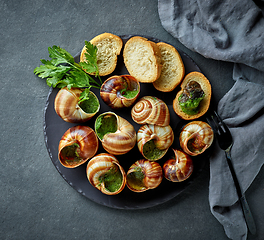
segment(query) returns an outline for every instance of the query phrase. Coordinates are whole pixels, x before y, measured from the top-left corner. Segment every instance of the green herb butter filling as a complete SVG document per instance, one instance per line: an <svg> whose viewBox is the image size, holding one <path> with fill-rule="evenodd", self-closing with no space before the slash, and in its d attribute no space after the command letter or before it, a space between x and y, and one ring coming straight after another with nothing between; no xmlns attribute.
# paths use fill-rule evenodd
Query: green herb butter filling
<svg viewBox="0 0 264 240"><path fill-rule="evenodd" d="M134 172L129 173L127 176L127 180L130 186L131 187L137 190L141 190L146 188L144 184L143 180L145 176L145 175L142 171L140 167L136 167Z"/></svg>
<svg viewBox="0 0 264 240"><path fill-rule="evenodd" d="M98 110L99 102L97 98L93 94L89 94L89 98L81 102L79 105L82 110L87 113L94 113Z"/></svg>
<svg viewBox="0 0 264 240"><path fill-rule="evenodd" d="M122 174L118 166L114 164L107 172L103 174L99 177L99 181L100 183L104 183L105 188L110 192L115 192L119 190L122 184L123 178Z"/></svg>
<svg viewBox="0 0 264 240"><path fill-rule="evenodd" d="M184 102L181 102L182 97L183 99L183 93L179 98L179 100L180 106L183 112L189 115L193 115L198 113L199 111L199 105L202 100L204 98L204 94L202 97L198 98L191 99L191 98Z"/></svg>
<svg viewBox="0 0 264 240"><path fill-rule="evenodd" d="M121 93L123 97L130 99L134 98L135 96L136 98L136 94L137 95L139 91L135 89L136 90L126 90L121 92L123 93Z"/></svg>
<svg viewBox="0 0 264 240"><path fill-rule="evenodd" d="M165 150L161 150L156 147L155 142L154 140L149 140L151 141L146 142L143 147L143 154L147 159L152 160L156 160L160 158L164 153Z"/></svg>
<svg viewBox="0 0 264 240"><path fill-rule="evenodd" d="M80 162L82 159L79 155L80 147L78 143L74 143L71 145L67 146L62 149L60 155L61 153L62 159L64 159L66 163L70 165L72 164L76 164L76 162Z"/></svg>
<svg viewBox="0 0 264 240"><path fill-rule="evenodd" d="M120 94L124 97L128 99L132 99L132 98L136 97L137 93L138 95L139 90L137 85L136 84L132 84L129 86L128 87L128 83L123 79L124 82L122 86L124 88L120 90Z"/></svg>
<svg viewBox="0 0 264 240"><path fill-rule="evenodd" d="M104 135L106 135L108 133L115 133L117 130L117 120L115 115L107 114L103 115L102 115L97 118L95 124L95 129L98 136L101 140L103 139Z"/></svg>
<svg viewBox="0 0 264 240"><path fill-rule="evenodd" d="M183 112L189 115L193 115L198 113L199 111L199 107L200 103L203 99L205 96L204 92L201 88L200 84L194 81L190 81L186 86L179 98L179 100L178 98L179 104Z"/></svg>

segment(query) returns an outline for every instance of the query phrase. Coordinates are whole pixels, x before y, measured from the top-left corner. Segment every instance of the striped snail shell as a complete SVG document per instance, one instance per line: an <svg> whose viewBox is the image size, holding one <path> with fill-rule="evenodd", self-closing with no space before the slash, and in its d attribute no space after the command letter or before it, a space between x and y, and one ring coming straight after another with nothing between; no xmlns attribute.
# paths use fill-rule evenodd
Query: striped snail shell
<svg viewBox="0 0 264 240"><path fill-rule="evenodd" d="M61 139L59 143L58 150L58 156L59 160L64 167L70 168L74 168L79 166L95 155L98 149L99 143L98 139L93 129L87 126L75 126L68 129L64 134Z"/></svg>
<svg viewBox="0 0 264 240"><path fill-rule="evenodd" d="M132 118L136 123L141 124L153 124L161 126L166 126L170 124L170 115L168 107L165 102L160 99L156 97L150 96L144 96L134 105L131 111L131 114Z"/></svg>
<svg viewBox="0 0 264 240"><path fill-rule="evenodd" d="M179 137L180 145L184 152L190 155L191 156L196 156L202 153L211 146L212 142L213 144L214 135L213 131L210 125L205 122L201 121L192 121L185 125L182 130Z"/></svg>
<svg viewBox="0 0 264 240"><path fill-rule="evenodd" d="M173 149L175 156L175 158L170 159L165 162L163 166L164 177L168 180L174 182L180 182L185 180L190 177L192 173L194 168L193 163L191 157L182 151Z"/></svg>
<svg viewBox="0 0 264 240"><path fill-rule="evenodd" d="M121 192L124 188L126 184L126 174L123 168L119 163L115 156L107 153L102 153L95 156L88 162L86 170L86 174L88 179L92 186L96 188L106 195L115 195Z"/></svg>
<svg viewBox="0 0 264 240"><path fill-rule="evenodd" d="M140 92L140 85L138 81L133 77L129 75L122 75L120 76L113 76L107 79L102 85L100 91L100 95L103 101L110 107L114 109L122 108L125 107L129 107L134 104L138 97Z"/></svg>
<svg viewBox="0 0 264 240"><path fill-rule="evenodd" d="M72 123L80 123L88 121L90 119L99 111L100 107L99 101L96 95L91 91L90 92L89 99L84 101L83 102L79 104L80 96L83 91L82 89L78 88L73 88L69 89L67 87L60 89L55 98L54 107L56 112L64 121Z"/></svg>
<svg viewBox="0 0 264 240"><path fill-rule="evenodd" d="M143 192L150 189L153 189L159 186L162 181L163 177L162 167L161 167L159 163L150 161L143 159L136 161L129 169L127 173L127 186L131 191L138 192Z"/></svg>
<svg viewBox="0 0 264 240"><path fill-rule="evenodd" d="M137 142L138 148L141 153L144 157L145 158L152 161L155 161L160 159L165 155L169 148L172 144L174 140L174 134L172 129L170 125L164 126L153 125L149 124L145 124L139 128L137 135Z"/></svg>
<svg viewBox="0 0 264 240"><path fill-rule="evenodd" d="M101 141L103 148L109 153L115 155L119 155L124 154L128 152L135 146L136 142L136 132L132 124L131 124L125 119L112 112L107 112L99 115L95 122L95 131L98 137Z"/></svg>

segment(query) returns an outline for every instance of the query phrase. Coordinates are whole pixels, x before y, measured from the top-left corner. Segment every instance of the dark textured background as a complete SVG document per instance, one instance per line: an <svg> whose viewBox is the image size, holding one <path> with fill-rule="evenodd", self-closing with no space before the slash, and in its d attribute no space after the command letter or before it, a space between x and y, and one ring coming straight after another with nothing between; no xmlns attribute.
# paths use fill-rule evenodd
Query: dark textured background
<svg viewBox="0 0 264 240"><path fill-rule="evenodd" d="M156 0L135 1L129 0L106 1L100 0L73 1L31 0L18 1L12 0L0 0L0 6L0 61L1 83L0 95L1 101L1 123L0 127L1 141L0 196L0 239L128 239L151 239L155 240L172 239L213 239L220 240L227 239L222 227L210 212L208 200L209 168L207 164L204 170L197 180L181 195L164 204L149 209L130 211L114 209L102 206L85 198L66 183L57 171L51 161L45 146L43 132L43 112L49 88L44 81L33 74L34 68L40 65L40 59L48 59L48 46L59 45L74 55L82 49L85 40L89 40L100 33L109 32L119 35L136 34L151 36L167 42L184 51L191 56L211 82L215 98L219 100L233 85L232 74L232 64L207 59L187 49L164 30L159 19ZM264 233L264 224L263 220L264 212L263 204L264 194L264 173L263 168L247 192L247 197L256 221L258 236L249 235L248 239L263 239Z"/></svg>

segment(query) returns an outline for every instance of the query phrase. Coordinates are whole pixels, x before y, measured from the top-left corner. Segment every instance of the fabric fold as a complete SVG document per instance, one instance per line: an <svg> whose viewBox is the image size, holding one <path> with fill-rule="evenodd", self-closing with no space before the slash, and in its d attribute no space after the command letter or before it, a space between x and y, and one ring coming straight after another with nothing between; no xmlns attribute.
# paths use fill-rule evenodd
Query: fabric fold
<svg viewBox="0 0 264 240"><path fill-rule="evenodd" d="M261 10L253 1L241 0L211 0L207 1L201 0L159 0L158 4L159 10L159 14L162 26L188 48L206 57L226 61L237 63L243 63L254 68L264 71L264 50L263 46L264 36L264 18Z"/></svg>
<svg viewBox="0 0 264 240"><path fill-rule="evenodd" d="M264 140L263 136L264 130L264 36L264 15L259 6L264 6L263 1L233 0L159 0L158 7L161 23L166 30L188 48L208 58L234 63L233 74L234 85L218 103L218 113L229 127L234 139L234 144L231 152L233 164L244 193L254 180L264 163ZM246 239L248 231L238 199L232 177L225 158L225 154L216 143L210 161L209 205L212 213L223 226L226 234L231 239Z"/></svg>
<svg viewBox="0 0 264 240"><path fill-rule="evenodd" d="M231 131L234 141L231 153L234 167L243 192L247 190L259 172L264 163L264 140L263 136L264 130L264 87L258 84L239 79L232 88L220 101L218 107L218 112ZM216 146L214 151L214 155L211 156L210 165L209 201L211 212L223 226L228 237L232 239L247 239L247 227L242 212L241 207L238 203L238 198L231 174L227 164L223 150Z"/></svg>

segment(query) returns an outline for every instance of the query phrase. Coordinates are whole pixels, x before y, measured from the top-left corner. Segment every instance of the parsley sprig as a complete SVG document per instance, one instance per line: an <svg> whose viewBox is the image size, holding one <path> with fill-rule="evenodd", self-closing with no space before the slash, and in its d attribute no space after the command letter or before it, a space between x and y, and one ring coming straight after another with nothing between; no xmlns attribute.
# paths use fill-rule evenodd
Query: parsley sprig
<svg viewBox="0 0 264 240"><path fill-rule="evenodd" d="M42 65L34 69L34 73L41 78L45 79L48 86L60 88L66 87L70 90L72 87L81 88L85 88L80 97L80 102L81 102L89 98L89 92L91 87L97 88L101 88L102 81L100 77L97 62L97 47L89 42L85 41L86 53L85 52L86 61L84 62L76 63L73 56L68 52L66 50L55 45L48 48L50 60L41 59ZM99 79L99 83L87 73L92 73Z"/></svg>

